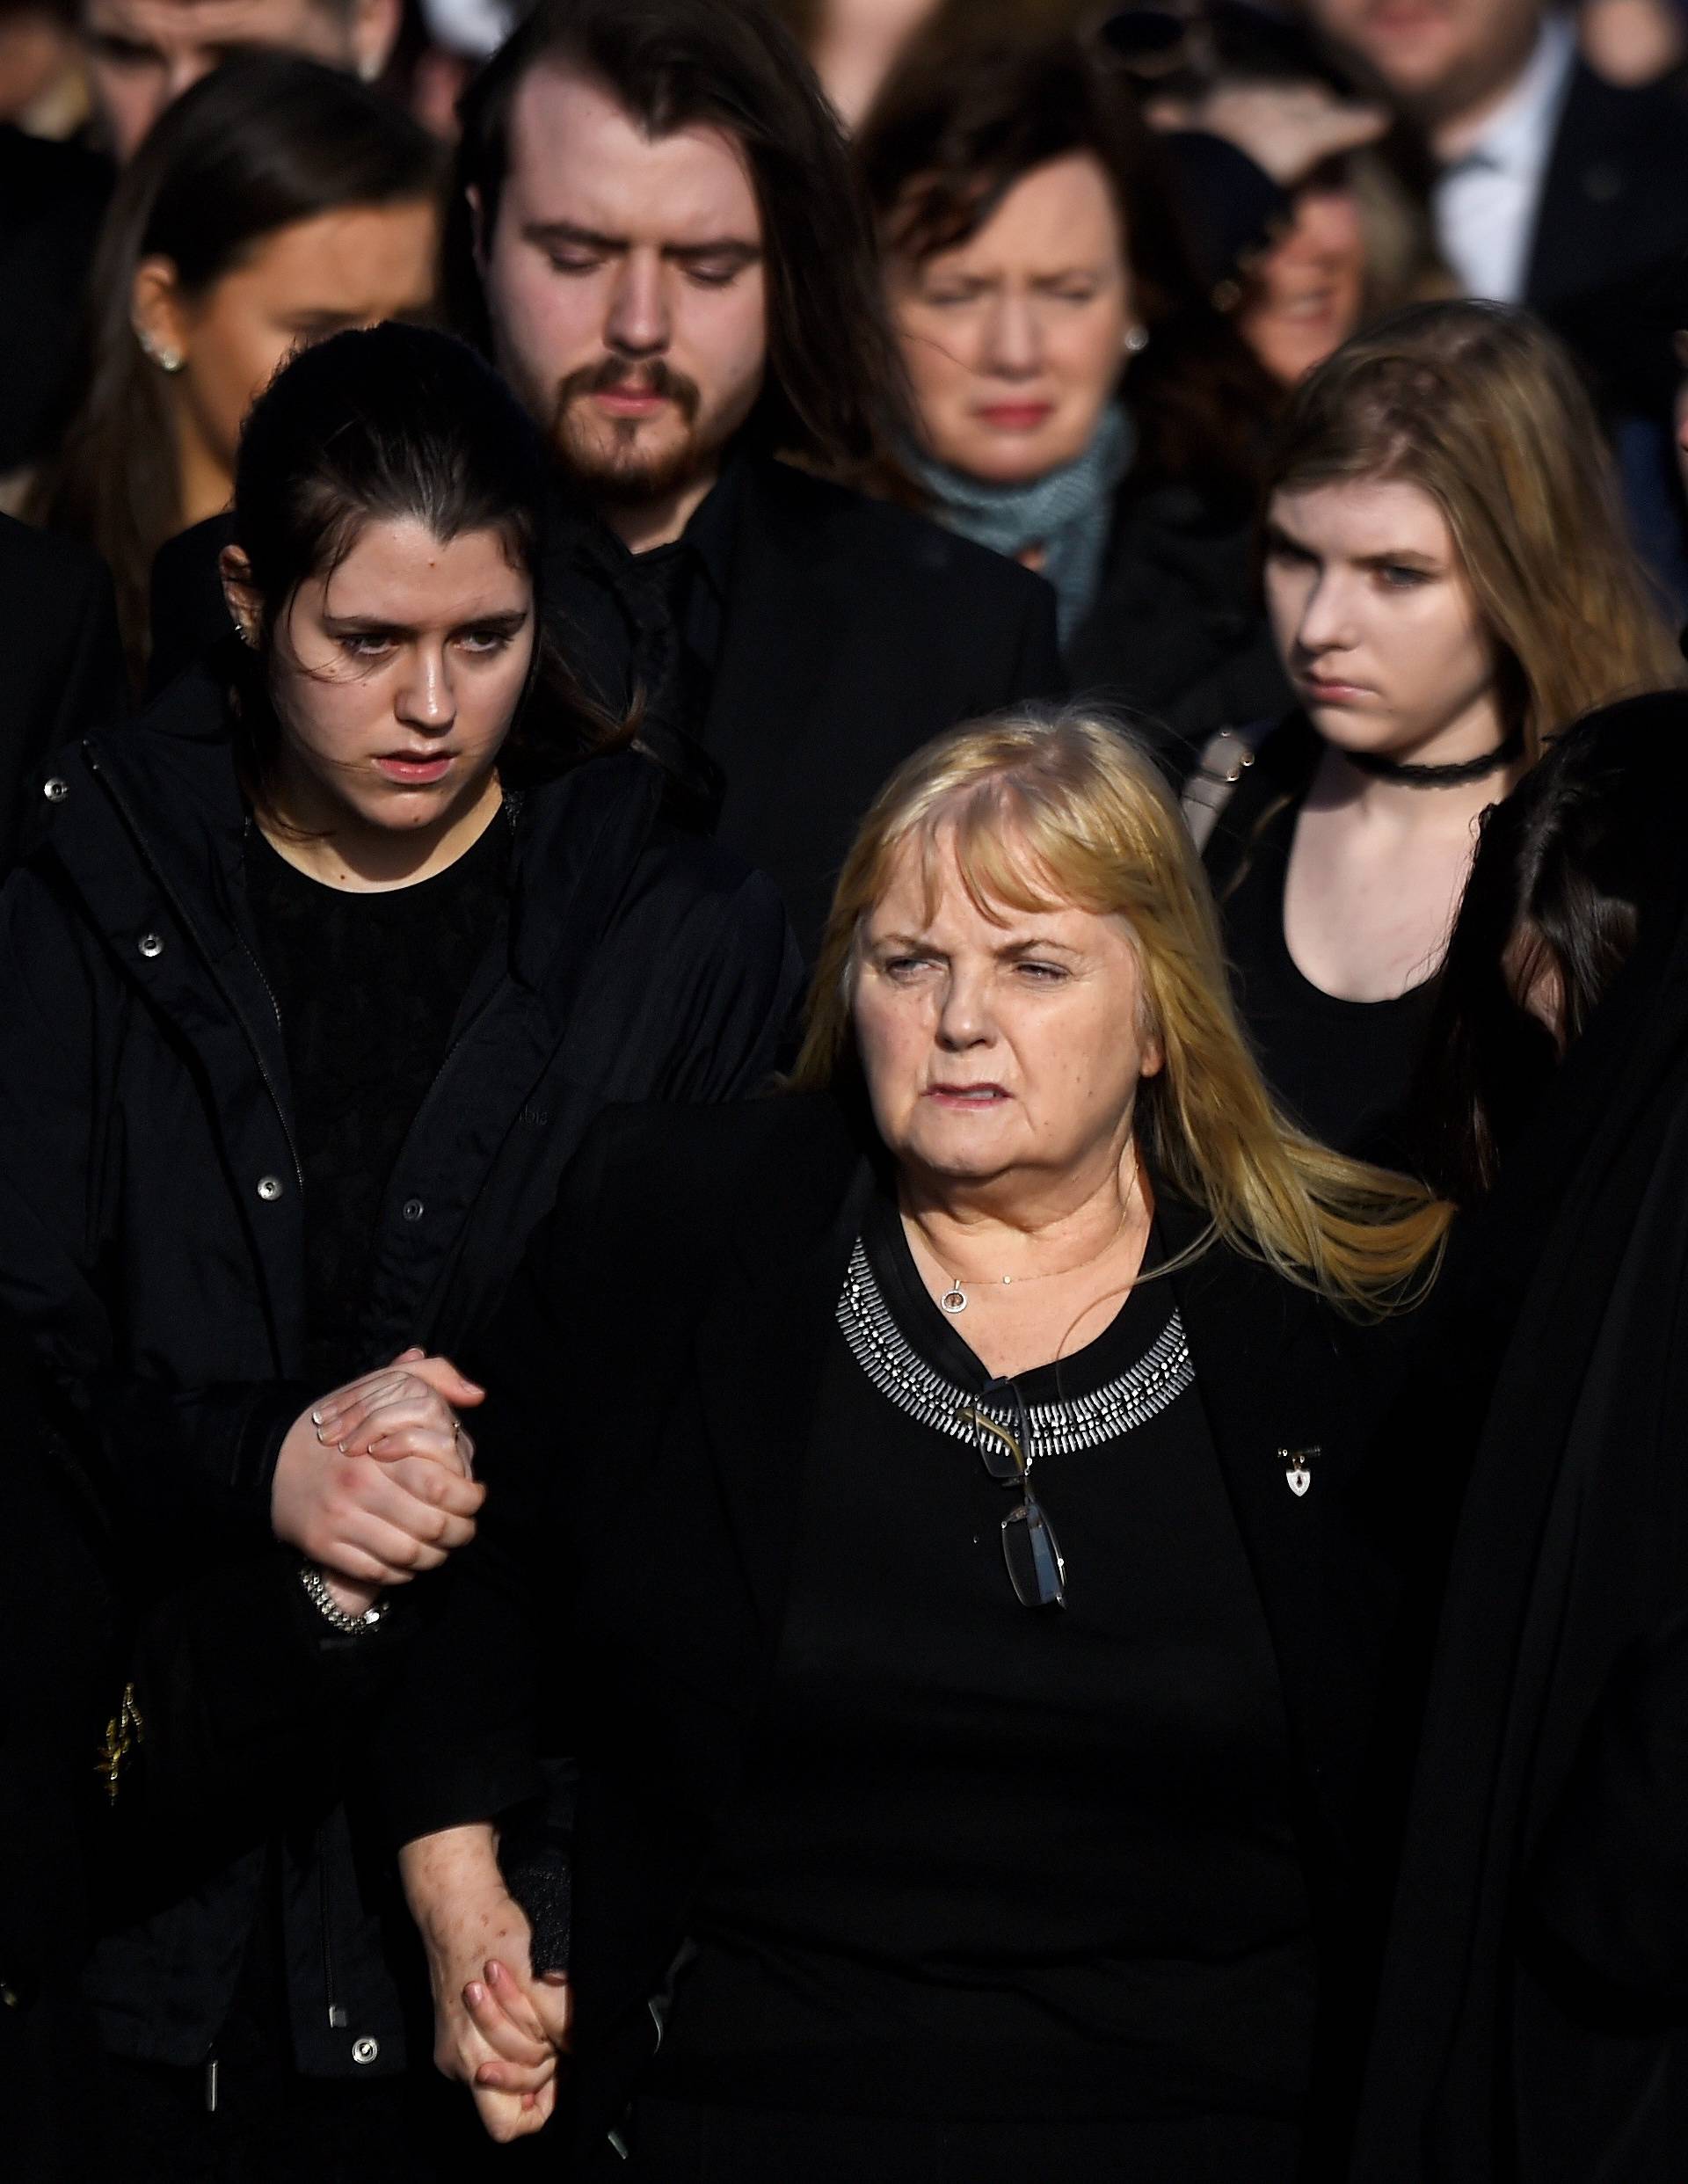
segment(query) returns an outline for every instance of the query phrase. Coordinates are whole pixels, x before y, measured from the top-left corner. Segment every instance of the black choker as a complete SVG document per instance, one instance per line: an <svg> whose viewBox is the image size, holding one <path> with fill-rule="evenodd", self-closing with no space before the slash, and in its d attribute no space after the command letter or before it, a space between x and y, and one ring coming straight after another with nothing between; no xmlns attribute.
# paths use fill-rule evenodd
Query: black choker
<svg viewBox="0 0 1688 2184"><path fill-rule="evenodd" d="M1491 752L1467 761L1444 765L1402 762L1375 753L1342 749L1342 757L1357 768L1374 776L1410 787L1445 787L1473 783L1516 761L1524 753L1523 732L1516 731Z"/></svg>

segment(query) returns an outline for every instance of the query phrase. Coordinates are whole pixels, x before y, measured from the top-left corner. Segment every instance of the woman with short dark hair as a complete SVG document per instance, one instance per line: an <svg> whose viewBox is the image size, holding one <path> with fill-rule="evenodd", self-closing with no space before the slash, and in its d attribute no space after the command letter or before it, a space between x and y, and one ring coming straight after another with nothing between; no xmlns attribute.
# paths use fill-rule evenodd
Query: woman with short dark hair
<svg viewBox="0 0 1688 2184"><path fill-rule="evenodd" d="M719 1099L751 1090L770 1068L797 978L784 915L770 886L724 852L670 834L654 768L614 741L541 644L537 594L545 467L526 413L475 353L446 335L396 325L339 335L295 357L258 402L242 439L224 580L238 636L120 733L90 739L47 783L47 839L0 901L0 1285L84 1411L129 1505L135 1557L159 1575L266 1540L302 1623L361 1650L397 1642L409 1603L385 1599L468 1538L482 1498L443 1394L472 1405L477 1392L422 1351L458 1341L496 1300L586 1123L618 1099ZM401 2000L374 1926L367 1848L339 1803L349 1754L337 1740L306 1779L271 1780L240 1813L207 1812L96 1954L89 1982L122 2097L147 2115L164 2175L287 2129L313 2174L372 2173L334 2124L344 2103L389 2134L378 2174L414 2177L421 2155L404 2104Z"/></svg>
<svg viewBox="0 0 1688 2184"><path fill-rule="evenodd" d="M857 141L858 157L880 226L888 298L914 398L915 422L887 484L961 534L1037 568L1056 588L1064 656L1074 685L1102 701L1139 711L1175 757L1186 740L1278 708L1284 689L1253 593L1250 552L1254 506L1273 391L1238 334L1201 293L1162 148L1124 93L1073 42L959 37L921 43L885 85Z"/></svg>

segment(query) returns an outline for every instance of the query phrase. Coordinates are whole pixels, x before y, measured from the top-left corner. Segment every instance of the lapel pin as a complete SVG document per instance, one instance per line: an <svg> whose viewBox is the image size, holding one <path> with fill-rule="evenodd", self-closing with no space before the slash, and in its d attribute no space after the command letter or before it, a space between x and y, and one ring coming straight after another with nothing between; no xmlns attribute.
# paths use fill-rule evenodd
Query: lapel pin
<svg viewBox="0 0 1688 2184"><path fill-rule="evenodd" d="M1312 1474L1310 1465L1321 1452L1318 1445L1302 1450L1280 1449L1277 1452L1278 1460L1284 1466L1286 1481L1291 1492L1299 1497L1306 1496L1311 1482Z"/></svg>

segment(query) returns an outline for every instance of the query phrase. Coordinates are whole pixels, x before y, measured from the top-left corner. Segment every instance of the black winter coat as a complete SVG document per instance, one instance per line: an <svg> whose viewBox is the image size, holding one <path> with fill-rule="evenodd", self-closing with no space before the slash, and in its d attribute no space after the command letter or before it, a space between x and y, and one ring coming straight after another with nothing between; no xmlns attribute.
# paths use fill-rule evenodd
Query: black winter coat
<svg viewBox="0 0 1688 2184"><path fill-rule="evenodd" d="M615 2173L607 2145L653 2052L713 1829L735 1788L769 1683L801 1503L800 1467L840 1285L872 1180L862 1140L829 1097L811 1094L666 1121L650 1110L608 1115L593 1132L489 1336L470 1355L491 1393L476 1426L489 1496L481 1532L444 1594L445 1622L424 1641L386 1725L389 1822L399 1840L491 1816L535 1792L535 1755L549 1729L582 1757L574 1845L572 2124L584 2176ZM1172 1278L1202 1397L1280 1668L1295 1773L1296 1814L1321 1959L1322 2074L1307 2175L1328 2175L1352 2025L1351 1875L1384 1643L1399 1585L1388 1471L1367 1461L1368 1439L1388 1406L1399 1356L1395 1330L1352 1327L1261 1265L1217 1247ZM1200 1214L1169 1198L1159 1209L1173 1256L1200 1239ZM579 1431L559 1435L550 1389L559 1372L583 1389ZM1284 1451L1319 1446L1315 1478L1300 1498L1286 1484ZM648 1238L665 1236L678 1278L651 1292ZM583 1242L597 1278L582 1295L569 1270Z"/></svg>
<svg viewBox="0 0 1688 2184"><path fill-rule="evenodd" d="M318 1391L300 1380L305 1304L302 1214L284 1044L245 902L242 848L246 824L218 684L196 671L128 729L87 740L47 784L50 834L0 898L0 1295L21 1315L84 1412L120 1492L135 1550L172 1574L193 1554L224 1556L268 1542L271 1471L287 1424ZM491 1305L552 1198L564 1164L598 1109L628 1096L709 1100L746 1093L768 1074L796 993L799 970L775 891L723 850L666 835L654 768L628 753L598 760L524 797L517 816L508 926L470 983L447 1059L412 1124L383 1198L360 1346L373 1365L412 1342L449 1350ZM357 2075L375 2040L382 2070L402 2061L399 2026L330 1769L273 1791L286 1839L287 1958L295 2052L308 2073ZM202 2060L231 1998L266 1853L251 1838L200 1889L102 1946L93 1976L107 2039L120 2052L179 2065Z"/></svg>

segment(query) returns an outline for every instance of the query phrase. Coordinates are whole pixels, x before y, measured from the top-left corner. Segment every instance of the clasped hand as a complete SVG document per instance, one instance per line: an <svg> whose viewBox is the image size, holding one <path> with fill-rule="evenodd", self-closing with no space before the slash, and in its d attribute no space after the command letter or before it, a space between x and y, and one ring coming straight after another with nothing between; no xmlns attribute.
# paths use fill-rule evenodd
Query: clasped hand
<svg viewBox="0 0 1688 2184"><path fill-rule="evenodd" d="M484 1392L446 1360L411 1348L385 1366L336 1390L293 1422L278 1456L271 1494L274 1534L323 1568L342 1605L355 1613L381 1591L436 1568L472 1537L484 1490L472 1477L473 1445L458 1423L457 1411L481 1403Z"/></svg>

